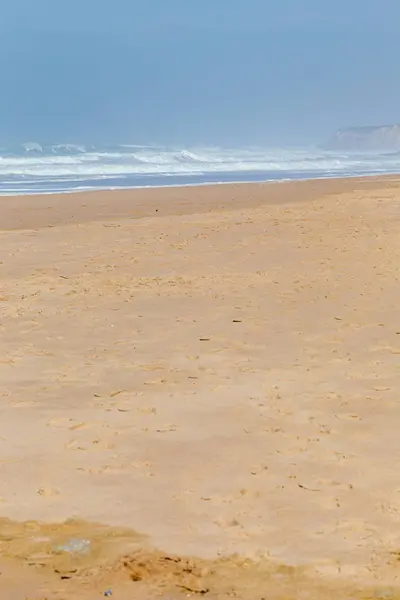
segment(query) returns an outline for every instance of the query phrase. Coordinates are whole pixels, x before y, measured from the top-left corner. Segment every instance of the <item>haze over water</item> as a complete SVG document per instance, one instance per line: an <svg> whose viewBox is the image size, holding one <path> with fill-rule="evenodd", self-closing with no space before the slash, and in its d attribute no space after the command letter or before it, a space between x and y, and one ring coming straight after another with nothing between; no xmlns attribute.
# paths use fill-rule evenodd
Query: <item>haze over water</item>
<svg viewBox="0 0 400 600"><path fill-rule="evenodd" d="M396 0L323 3L316 0L269 2L262 0L205 0L199 4L178 0L148 0L143 4L125 0L90 0L59 3L48 0L6 0L0 26L0 64L3 84L0 100L0 193L17 193L96 188L342 176L395 172L400 169L397 153L349 153L324 151L319 146L339 127L400 122L398 63L400 43L396 28L400 18L400 5Z"/></svg>

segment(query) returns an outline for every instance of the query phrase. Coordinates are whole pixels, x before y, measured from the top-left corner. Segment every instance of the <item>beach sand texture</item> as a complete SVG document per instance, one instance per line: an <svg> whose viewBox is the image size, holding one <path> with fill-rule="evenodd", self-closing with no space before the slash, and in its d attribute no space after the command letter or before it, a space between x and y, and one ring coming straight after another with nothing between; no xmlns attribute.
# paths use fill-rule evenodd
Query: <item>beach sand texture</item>
<svg viewBox="0 0 400 600"><path fill-rule="evenodd" d="M192 596L212 598L396 598L400 568L400 480L399 388L400 364L400 179L395 178L160 189L0 199L0 573L2 599L99 598L110 588L117 599ZM80 553L61 550L71 540L88 540L91 545Z"/></svg>

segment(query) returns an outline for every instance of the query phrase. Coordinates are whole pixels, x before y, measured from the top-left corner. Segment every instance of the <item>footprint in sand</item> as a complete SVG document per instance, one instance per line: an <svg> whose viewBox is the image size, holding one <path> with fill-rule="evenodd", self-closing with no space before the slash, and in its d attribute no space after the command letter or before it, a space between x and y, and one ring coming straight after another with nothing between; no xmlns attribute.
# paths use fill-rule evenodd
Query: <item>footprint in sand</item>
<svg viewBox="0 0 400 600"><path fill-rule="evenodd" d="M48 498L52 498L60 495L60 493L57 489L45 487L46 488L38 488L36 492L39 496L45 497Z"/></svg>
<svg viewBox="0 0 400 600"><path fill-rule="evenodd" d="M76 420L71 418L65 417L57 417L59 418L54 418L47 422L47 426L53 427L66 428L71 428L76 421Z"/></svg>
<svg viewBox="0 0 400 600"><path fill-rule="evenodd" d="M98 439L97 438L89 441L82 442L76 439L70 440L65 447L69 450L92 451L97 451L112 450L116 447L113 443L108 440Z"/></svg>

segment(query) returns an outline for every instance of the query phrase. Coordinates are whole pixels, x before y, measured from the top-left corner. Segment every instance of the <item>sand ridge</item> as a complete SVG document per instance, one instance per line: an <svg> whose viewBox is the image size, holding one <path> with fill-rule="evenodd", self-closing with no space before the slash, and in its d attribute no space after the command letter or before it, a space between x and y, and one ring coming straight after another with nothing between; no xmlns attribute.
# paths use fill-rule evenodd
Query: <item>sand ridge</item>
<svg viewBox="0 0 400 600"><path fill-rule="evenodd" d="M297 600L299 596L335 598L344 596L351 599L388 598L395 600L400 597L396 585L384 585L379 581L365 582L361 587L355 582L338 580L322 570L303 566L289 566L272 561L268 555L259 555L255 560L236 555L220 557L212 560L178 556L152 549L144 536L128 530L109 527L99 524L73 520L55 524L32 521L19 524L3 518L0 522L1 580L2 588L8 591L7 597L33 599L75 597L89 599L116 596L122 600L137 598L174 598L193 597L250 599L265 594L272 598ZM81 550L73 552L69 548L86 543ZM395 556L391 560L393 570L399 557Z"/></svg>

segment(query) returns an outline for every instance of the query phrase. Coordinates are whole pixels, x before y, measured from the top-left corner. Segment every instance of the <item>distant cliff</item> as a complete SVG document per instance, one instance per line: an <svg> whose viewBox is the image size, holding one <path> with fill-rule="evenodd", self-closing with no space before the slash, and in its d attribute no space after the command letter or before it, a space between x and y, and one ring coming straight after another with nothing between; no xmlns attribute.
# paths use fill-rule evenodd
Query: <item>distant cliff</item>
<svg viewBox="0 0 400 600"><path fill-rule="evenodd" d="M359 151L378 150L400 150L400 124L384 126L354 127L338 130L335 134L324 147L333 150Z"/></svg>

